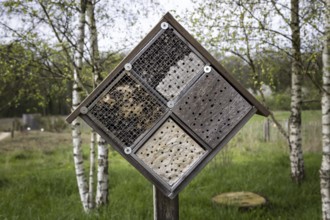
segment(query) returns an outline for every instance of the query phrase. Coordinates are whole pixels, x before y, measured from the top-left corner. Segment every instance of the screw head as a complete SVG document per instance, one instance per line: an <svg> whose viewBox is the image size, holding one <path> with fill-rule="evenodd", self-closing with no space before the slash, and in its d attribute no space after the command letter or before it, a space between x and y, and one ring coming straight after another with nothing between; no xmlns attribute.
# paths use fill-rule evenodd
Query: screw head
<svg viewBox="0 0 330 220"><path fill-rule="evenodd" d="M161 25L162 30L163 29L167 29L169 25L168 24L167 22L162 22Z"/></svg>
<svg viewBox="0 0 330 220"><path fill-rule="evenodd" d="M167 105L169 108L173 108L174 106L174 102L173 101L169 101L168 103L167 101Z"/></svg>
<svg viewBox="0 0 330 220"><path fill-rule="evenodd" d="M88 112L88 108L84 106L80 108L80 113L85 114L89 113Z"/></svg>
<svg viewBox="0 0 330 220"><path fill-rule="evenodd" d="M210 66L206 65L205 67L204 65L204 72L206 73L210 73L212 69Z"/></svg>
<svg viewBox="0 0 330 220"><path fill-rule="evenodd" d="M124 66L125 70L130 71L132 69L132 65L130 63L126 63Z"/></svg>
<svg viewBox="0 0 330 220"><path fill-rule="evenodd" d="M125 147L124 150L125 154L131 154L132 153L132 149L129 147Z"/></svg>

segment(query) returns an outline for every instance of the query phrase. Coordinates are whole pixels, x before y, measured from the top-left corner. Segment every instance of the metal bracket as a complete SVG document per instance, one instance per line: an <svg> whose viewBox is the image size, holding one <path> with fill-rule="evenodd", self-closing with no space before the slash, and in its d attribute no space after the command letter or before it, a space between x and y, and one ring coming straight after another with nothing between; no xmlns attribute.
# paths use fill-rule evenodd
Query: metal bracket
<svg viewBox="0 0 330 220"><path fill-rule="evenodd" d="M172 109L174 106L174 101L171 101L167 102L167 104L168 108Z"/></svg>

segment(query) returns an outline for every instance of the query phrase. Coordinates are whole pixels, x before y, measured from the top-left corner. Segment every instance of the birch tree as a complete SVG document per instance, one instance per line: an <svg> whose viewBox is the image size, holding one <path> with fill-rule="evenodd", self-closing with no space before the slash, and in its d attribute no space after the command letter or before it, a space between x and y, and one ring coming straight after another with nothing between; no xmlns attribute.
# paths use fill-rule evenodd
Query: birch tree
<svg viewBox="0 0 330 220"><path fill-rule="evenodd" d="M302 73L301 48L300 29L299 4L299 0L291 0L291 19L290 23L291 31L292 55L292 70L291 78L292 82L291 87L291 114L289 120L289 131L290 153L291 175L292 179L299 184L303 179L305 175L302 147L301 122L302 91Z"/></svg>
<svg viewBox="0 0 330 220"><path fill-rule="evenodd" d="M54 5L47 5L42 1L38 1L39 4L47 19L47 23L53 31L56 38L62 47L71 63L73 67L72 98L72 110L75 110L79 105L81 101L81 92L83 91L88 92L81 81L81 76L83 64L84 50L85 35L86 13L87 4L86 0L81 0L77 2L78 14L78 27L76 32L76 43L74 43L74 36L69 32L67 30L63 31L62 26L57 26L52 18L51 18L49 10ZM76 118L72 123L72 132L73 154L78 189L83 208L85 212L89 211L91 206L90 201L89 194L90 196L87 180L85 174L84 163L82 149L81 126L81 118ZM70 47L65 47L64 39L69 42L73 51L74 59L70 59Z"/></svg>
<svg viewBox="0 0 330 220"><path fill-rule="evenodd" d="M81 124L80 118L76 118L72 123L72 131L73 151L75 168L78 186L80 197L84 210L87 211L90 209L89 204L89 192L83 164L82 143L80 126ZM86 0L80 0L79 7L80 10L79 15L79 19L77 37L77 48L75 51L75 66L73 74L72 102L72 110L75 110L79 105L81 101L80 93L81 89L79 79L79 75L82 69L85 33L85 29L86 15L85 17L86 9Z"/></svg>
<svg viewBox="0 0 330 220"><path fill-rule="evenodd" d="M14 36L22 40L28 45L33 45L34 48L37 48L40 54L46 54L48 47L62 48L57 54L64 55L64 60L69 64L65 66L71 74L72 84L72 110L76 109L81 100L80 93L83 91L88 92L80 79L83 65L85 29L86 0L81 0L78 2L71 1L59 2L52 2L40 0L35 2L23 1L14 2L9 0L2 4L8 9L8 13L18 15L16 19L20 18L24 23L24 25L12 28L3 21L2 26L14 33ZM72 133L73 155L79 195L85 211L89 211L88 200L88 187L83 164L83 158L81 144L82 143L80 126L81 124L79 117L72 122ZM49 56L45 62L45 66L51 65L56 67L58 65L49 61ZM35 43L38 41L44 42L41 44ZM77 31L74 24L78 24ZM25 35L34 37L28 38ZM56 69L60 71L60 67ZM78 17L78 23L76 19Z"/></svg>
<svg viewBox="0 0 330 220"><path fill-rule="evenodd" d="M107 204L108 200L108 147L104 139L102 138L93 131L94 135L91 136L97 137L97 149L98 155L97 160L98 158L97 169L97 179L96 196L95 200L97 207ZM90 31L90 36L91 60L93 76L93 87L96 87L102 80L100 62L100 55L98 45L98 37L94 11L95 1L91 0L87 0L87 10L88 24ZM91 174L93 168L91 164L90 171L91 169L90 176L90 193L91 191L91 186L94 184L91 184L93 178ZM91 149L91 153L90 158L94 157L93 153L94 149ZM92 164L92 158L91 161Z"/></svg>
<svg viewBox="0 0 330 220"><path fill-rule="evenodd" d="M322 161L320 171L320 186L321 190L322 212L322 216L323 220L330 220L330 14L330 0L328 0L324 3L326 4L325 17L325 24L324 45L322 57L323 65L323 81L322 108L322 144L323 148Z"/></svg>

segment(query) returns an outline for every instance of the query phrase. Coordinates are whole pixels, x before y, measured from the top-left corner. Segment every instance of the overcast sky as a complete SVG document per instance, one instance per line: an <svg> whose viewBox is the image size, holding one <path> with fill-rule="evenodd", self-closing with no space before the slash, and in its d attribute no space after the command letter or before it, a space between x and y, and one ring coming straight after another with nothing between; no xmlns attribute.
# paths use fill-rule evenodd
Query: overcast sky
<svg viewBox="0 0 330 220"><path fill-rule="evenodd" d="M125 42L130 41L130 45L126 50L130 51L133 47L137 45L142 38L150 31L153 26L155 26L162 17L166 12L170 12L173 16L178 15L183 15L185 12L193 10L193 3L189 0L162 0L158 1L160 6L157 9L157 11L149 13L148 18L141 17L134 26L126 27L130 30L125 30L121 28L125 21L121 20L117 20L115 27L113 32L107 32L110 36L106 37L106 36L99 35L100 45L100 49L107 52L110 48L115 49L121 48L121 44ZM99 28L102 33L102 27L99 27ZM140 0L136 2L141 2ZM129 34L126 32L129 31ZM111 40L108 39L111 38Z"/></svg>

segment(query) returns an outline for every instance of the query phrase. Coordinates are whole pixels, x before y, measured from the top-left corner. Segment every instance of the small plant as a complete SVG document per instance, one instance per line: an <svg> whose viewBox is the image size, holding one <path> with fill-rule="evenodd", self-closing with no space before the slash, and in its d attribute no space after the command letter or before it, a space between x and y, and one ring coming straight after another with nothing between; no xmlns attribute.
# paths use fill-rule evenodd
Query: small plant
<svg viewBox="0 0 330 220"><path fill-rule="evenodd" d="M15 160L25 160L30 158L31 157L27 154L23 152L21 152L14 155L14 157Z"/></svg>
<svg viewBox="0 0 330 220"><path fill-rule="evenodd" d="M64 121L64 119L60 117L56 117L55 119L54 117L53 126L53 131L57 132L61 132L65 130L66 129L68 124Z"/></svg>

